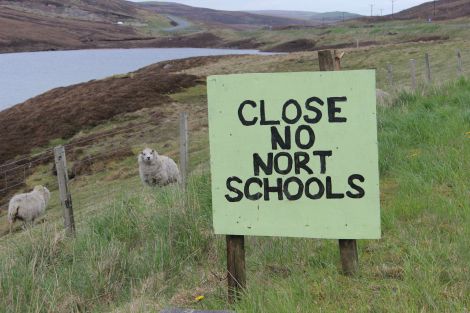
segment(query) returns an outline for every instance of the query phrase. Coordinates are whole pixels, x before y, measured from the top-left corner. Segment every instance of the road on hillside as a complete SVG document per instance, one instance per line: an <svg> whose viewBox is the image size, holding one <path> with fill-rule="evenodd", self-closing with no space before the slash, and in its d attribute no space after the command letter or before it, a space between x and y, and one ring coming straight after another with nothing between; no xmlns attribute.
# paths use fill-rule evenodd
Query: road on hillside
<svg viewBox="0 0 470 313"><path fill-rule="evenodd" d="M182 30L191 26L193 24L188 21L188 20L172 15L166 15L166 17L170 19L172 21L178 25L171 27L163 29L166 31L177 31Z"/></svg>

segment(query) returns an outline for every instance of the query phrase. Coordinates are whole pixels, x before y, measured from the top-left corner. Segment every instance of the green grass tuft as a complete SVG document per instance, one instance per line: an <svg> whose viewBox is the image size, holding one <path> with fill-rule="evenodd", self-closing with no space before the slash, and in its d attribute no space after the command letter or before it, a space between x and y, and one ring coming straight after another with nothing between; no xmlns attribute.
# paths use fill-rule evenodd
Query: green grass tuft
<svg viewBox="0 0 470 313"><path fill-rule="evenodd" d="M380 159L383 239L379 240L361 240L359 244L361 270L358 276L351 278L340 275L337 242L332 240L250 237L246 240L248 288L242 300L231 308L240 312L466 312L470 307L470 251L470 211L468 185L470 162L470 81L462 79L455 83L431 91L424 95L416 93L401 93L392 107L379 108L379 149ZM134 195L125 193L111 205L81 217L76 238L67 238L55 223L45 223L19 234L4 237L0 243L0 312L155 312L167 306L213 309L226 308L225 253L225 237L212 234L210 186L208 173L193 175L185 197L177 187L143 191ZM204 294L205 299L196 303L193 297Z"/></svg>

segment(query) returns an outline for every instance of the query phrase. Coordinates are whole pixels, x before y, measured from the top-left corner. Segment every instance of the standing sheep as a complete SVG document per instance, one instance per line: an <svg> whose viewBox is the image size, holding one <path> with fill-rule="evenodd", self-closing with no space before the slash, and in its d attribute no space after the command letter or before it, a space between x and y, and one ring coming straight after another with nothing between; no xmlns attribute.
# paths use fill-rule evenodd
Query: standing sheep
<svg viewBox="0 0 470 313"><path fill-rule="evenodd" d="M50 198L50 194L49 190L45 187L41 186L37 186L30 192L16 195L11 199L9 203L8 214L8 221L10 225L10 230L13 223L17 220L23 221L25 224L34 222L34 220L43 214Z"/></svg>
<svg viewBox="0 0 470 313"><path fill-rule="evenodd" d="M170 158L166 156L160 155L154 150L149 148L145 148L138 156L139 172L142 183L151 186L164 186L172 183L179 182L181 179L180 172L175 162Z"/></svg>

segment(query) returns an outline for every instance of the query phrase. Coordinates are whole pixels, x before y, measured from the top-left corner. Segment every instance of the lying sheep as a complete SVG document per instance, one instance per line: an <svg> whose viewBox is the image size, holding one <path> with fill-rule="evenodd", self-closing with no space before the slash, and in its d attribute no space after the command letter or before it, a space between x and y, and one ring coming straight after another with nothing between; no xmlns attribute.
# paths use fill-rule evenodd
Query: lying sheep
<svg viewBox="0 0 470 313"><path fill-rule="evenodd" d="M139 169L140 176L143 184L151 186L164 186L172 183L179 182L181 179L180 172L175 162L170 158L166 156L160 155L154 150L147 148L140 153L138 157Z"/></svg>
<svg viewBox="0 0 470 313"><path fill-rule="evenodd" d="M50 198L50 194L49 190L45 187L41 186L36 186L31 192L22 194L15 195L9 202L8 215L8 221L10 225L10 230L13 223L17 220L23 221L25 225L28 223L33 223L35 219L36 219L44 213Z"/></svg>

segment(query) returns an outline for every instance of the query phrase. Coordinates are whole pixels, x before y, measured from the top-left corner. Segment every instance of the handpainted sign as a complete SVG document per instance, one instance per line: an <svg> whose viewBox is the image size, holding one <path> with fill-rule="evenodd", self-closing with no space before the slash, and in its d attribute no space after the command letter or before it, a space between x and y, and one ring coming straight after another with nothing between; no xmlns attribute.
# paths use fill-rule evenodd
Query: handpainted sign
<svg viewBox="0 0 470 313"><path fill-rule="evenodd" d="M375 72L371 70L353 71L224 75L208 77L209 128L212 182L213 222L215 233L219 234L326 238L369 239L380 238L380 214L375 79Z"/></svg>

